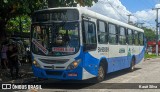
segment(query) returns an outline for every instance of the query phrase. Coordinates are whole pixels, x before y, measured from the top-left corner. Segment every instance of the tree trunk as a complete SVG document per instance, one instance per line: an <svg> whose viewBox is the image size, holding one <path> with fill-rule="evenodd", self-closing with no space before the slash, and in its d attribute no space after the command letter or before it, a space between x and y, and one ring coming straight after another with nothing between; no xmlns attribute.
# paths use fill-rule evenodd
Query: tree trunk
<svg viewBox="0 0 160 92"><path fill-rule="evenodd" d="M7 36L6 31L6 26L7 22L4 20L0 20L0 42L4 40Z"/></svg>

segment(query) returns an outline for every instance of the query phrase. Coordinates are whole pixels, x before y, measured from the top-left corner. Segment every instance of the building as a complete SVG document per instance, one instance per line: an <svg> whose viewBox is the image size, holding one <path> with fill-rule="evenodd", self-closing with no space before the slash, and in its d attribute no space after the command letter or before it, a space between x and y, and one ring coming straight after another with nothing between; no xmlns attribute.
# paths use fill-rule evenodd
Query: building
<svg viewBox="0 0 160 92"><path fill-rule="evenodd" d="M156 53L156 41L148 41L147 44L147 51L151 53ZM160 54L160 40L158 43L158 48L159 46L158 51Z"/></svg>

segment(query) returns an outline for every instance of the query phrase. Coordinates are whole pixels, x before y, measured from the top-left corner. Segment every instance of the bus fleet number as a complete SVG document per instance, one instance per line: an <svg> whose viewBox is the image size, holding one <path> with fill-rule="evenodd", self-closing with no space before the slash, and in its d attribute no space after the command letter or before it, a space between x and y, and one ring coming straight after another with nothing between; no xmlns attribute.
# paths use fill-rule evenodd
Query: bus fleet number
<svg viewBox="0 0 160 92"><path fill-rule="evenodd" d="M98 52L108 52L109 50L109 48L107 47L98 47Z"/></svg>

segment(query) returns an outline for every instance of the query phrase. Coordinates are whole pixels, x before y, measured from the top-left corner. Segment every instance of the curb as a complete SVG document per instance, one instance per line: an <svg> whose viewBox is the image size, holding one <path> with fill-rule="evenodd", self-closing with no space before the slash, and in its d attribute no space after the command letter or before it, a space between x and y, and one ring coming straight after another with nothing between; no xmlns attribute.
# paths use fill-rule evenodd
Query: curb
<svg viewBox="0 0 160 92"><path fill-rule="evenodd" d="M143 60L146 61L154 59L160 59L160 57L156 57L158 58L147 58Z"/></svg>

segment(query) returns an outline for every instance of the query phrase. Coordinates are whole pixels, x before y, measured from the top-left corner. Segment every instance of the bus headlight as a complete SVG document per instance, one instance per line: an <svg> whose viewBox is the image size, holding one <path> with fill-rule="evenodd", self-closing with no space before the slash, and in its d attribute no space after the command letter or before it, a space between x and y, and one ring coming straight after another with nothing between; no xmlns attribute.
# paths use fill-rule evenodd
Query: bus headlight
<svg viewBox="0 0 160 92"><path fill-rule="evenodd" d="M68 65L67 70L72 70L76 68L77 68L81 61L81 59L77 59L79 60L74 61L70 64Z"/></svg>
<svg viewBox="0 0 160 92"><path fill-rule="evenodd" d="M40 67L40 65L35 59L33 62L33 65L37 66L35 67Z"/></svg>

